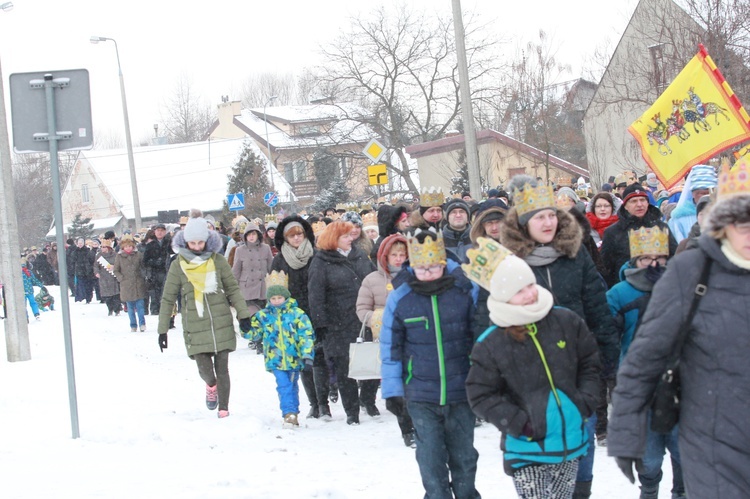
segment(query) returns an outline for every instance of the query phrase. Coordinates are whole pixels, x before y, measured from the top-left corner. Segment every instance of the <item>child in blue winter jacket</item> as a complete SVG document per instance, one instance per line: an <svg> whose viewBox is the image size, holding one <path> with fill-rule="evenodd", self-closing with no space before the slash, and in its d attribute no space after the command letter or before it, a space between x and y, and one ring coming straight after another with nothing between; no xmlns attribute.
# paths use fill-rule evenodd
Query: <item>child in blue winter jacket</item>
<svg viewBox="0 0 750 499"><path fill-rule="evenodd" d="M34 291L33 287L37 286L41 288L44 286L32 272L28 268L25 258L22 258L22 274L25 298L29 303L32 309L34 316L37 320L40 320L40 311L34 295Z"/></svg>
<svg viewBox="0 0 750 499"><path fill-rule="evenodd" d="M251 320L251 329L244 337L252 342L262 341L266 370L273 373L276 379L281 411L285 427L298 427L299 399L299 382L300 371L312 369L314 334L309 317L297 305L296 300L292 298L288 289L288 276L283 272L272 271L266 278L266 296L268 300L267 306L255 314Z"/></svg>

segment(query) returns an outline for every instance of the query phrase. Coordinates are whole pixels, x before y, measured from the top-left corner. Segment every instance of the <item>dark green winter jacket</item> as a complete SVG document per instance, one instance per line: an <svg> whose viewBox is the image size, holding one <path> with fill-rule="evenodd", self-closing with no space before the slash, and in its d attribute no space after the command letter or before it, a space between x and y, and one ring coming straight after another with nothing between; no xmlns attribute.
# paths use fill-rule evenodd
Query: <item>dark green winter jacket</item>
<svg viewBox="0 0 750 499"><path fill-rule="evenodd" d="M210 230L205 252L215 253L210 257L214 260L217 284L217 292L204 294L203 301L204 308L202 317L198 314L194 297L194 289L180 265L181 255L175 259L169 270L163 292L159 318L158 333L162 334L168 331L171 314L179 292L181 292L181 311L183 335L188 355L192 358L197 353L217 353L224 350L234 351L236 347L236 335L230 303L236 310L238 319L251 318L238 284L226 259L220 253L222 243L216 232ZM174 237L173 246L176 251L185 246L184 238L180 232Z"/></svg>

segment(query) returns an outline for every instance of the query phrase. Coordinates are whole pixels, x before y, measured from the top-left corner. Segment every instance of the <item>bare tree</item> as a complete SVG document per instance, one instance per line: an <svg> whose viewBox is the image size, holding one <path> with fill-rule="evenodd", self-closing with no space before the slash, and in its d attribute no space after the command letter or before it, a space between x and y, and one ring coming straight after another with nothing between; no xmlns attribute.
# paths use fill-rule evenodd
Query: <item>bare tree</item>
<svg viewBox="0 0 750 499"><path fill-rule="evenodd" d="M36 245L43 240L51 225L54 211L53 202L51 173L49 155L45 153L15 154L13 161L13 188L15 192L20 244L24 246ZM60 172L60 192L64 189L78 155L78 151L60 151L58 158L58 165Z"/></svg>
<svg viewBox="0 0 750 499"><path fill-rule="evenodd" d="M214 110L210 105L206 104L204 99L197 94L193 87L191 78L183 73L176 83L172 95L165 100L161 110L161 117L164 133L170 143L186 143L199 141L205 136L207 131L214 122L216 118Z"/></svg>
<svg viewBox="0 0 750 499"><path fill-rule="evenodd" d="M459 88L452 19L431 17L423 13L417 13L402 5L396 9L381 7L371 12L351 19L351 28L322 50L327 62L321 70L321 81L334 90L338 98L356 99L369 111L369 115L350 118L361 121L370 127L398 157L398 163L388 163L389 171L402 178L409 190L416 191L404 150L405 145L441 138L453 124L460 111ZM492 75L496 68L492 39L483 35L483 29L467 24L467 54L473 95L481 95L485 89L480 83L494 80Z"/></svg>
<svg viewBox="0 0 750 499"><path fill-rule="evenodd" d="M125 149L125 142L123 134L122 136L123 131L119 131L112 129L97 129L93 137L93 149L99 150L118 149Z"/></svg>
<svg viewBox="0 0 750 499"><path fill-rule="evenodd" d="M241 99L244 108L261 108L268 100L272 96L276 96L275 105L294 105L306 103L306 99L300 99L297 90L297 82L293 73L278 73L265 72L261 73L252 73L242 82Z"/></svg>

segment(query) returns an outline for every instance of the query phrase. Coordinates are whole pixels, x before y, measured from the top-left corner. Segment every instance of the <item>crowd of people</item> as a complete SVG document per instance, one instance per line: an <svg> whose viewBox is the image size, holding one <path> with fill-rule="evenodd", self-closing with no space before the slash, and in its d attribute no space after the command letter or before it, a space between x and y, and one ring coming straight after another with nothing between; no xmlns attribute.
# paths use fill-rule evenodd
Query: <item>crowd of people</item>
<svg viewBox="0 0 750 499"><path fill-rule="evenodd" d="M750 184L746 165L740 161L732 170L697 164L679 189L661 190L653 173L640 182L628 172L611 180L594 195L580 185L554 188L533 177L518 174L479 203L466 193L450 200L438 189L423 189L417 203L383 203L378 206L333 208L308 216L305 212L267 221L237 216L226 230L210 216L193 209L172 235L158 223L140 240L107 232L102 239L68 241L69 289L77 301L101 300L115 317L126 308L132 333L147 330L145 315L158 315L158 342L162 352L179 313L185 347L206 387L205 404L221 418L229 416L230 381L227 357L237 346L236 325L276 380L283 425L299 426L301 381L309 406L305 417L332 419L331 404L340 398L347 425L359 426L361 414L378 418L377 391L395 416L404 445L414 447L426 498L479 498L475 483L478 454L473 444L475 425L489 423L500 429L505 472L511 476L520 498L589 498L592 492L595 445L604 446L630 481L640 480L640 498L657 498L665 450L669 451L673 477L672 498L693 497L740 498L750 496L750 434L741 422L750 407L747 324L750 307ZM666 432L653 430L650 401L676 347L679 355L682 396L679 423ZM380 342L382 380L356 380L349 377L350 347L364 330L365 341ZM41 285L57 282L50 246L40 255L26 255L27 274ZM703 300L693 299L697 283Z"/></svg>

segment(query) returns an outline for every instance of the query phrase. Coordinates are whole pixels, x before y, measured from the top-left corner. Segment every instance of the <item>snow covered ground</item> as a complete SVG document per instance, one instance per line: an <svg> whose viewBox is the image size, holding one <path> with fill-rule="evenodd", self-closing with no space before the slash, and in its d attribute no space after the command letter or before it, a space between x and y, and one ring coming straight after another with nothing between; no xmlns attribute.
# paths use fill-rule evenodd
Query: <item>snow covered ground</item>
<svg viewBox="0 0 750 499"><path fill-rule="evenodd" d="M71 303L74 358L81 438L72 440L59 288L49 288L59 304L55 312L43 312L41 320L30 325L31 361L10 363L4 354L0 363L0 376L4 387L0 396L0 486L6 498L94 497L111 498L153 497L196 498L415 498L424 496L413 450L403 445L395 418L386 411L383 400L377 402L383 416L373 419L362 413L360 427L347 427L340 402L332 405L333 421L306 420L307 403L301 386L301 428L283 430L273 376L264 370L262 359L239 338L237 351L230 356L231 392L230 417L221 420L204 406L205 386L198 375L195 363L186 356L180 328L169 331L169 349L160 354L156 336L156 317L147 316L147 333L130 333L127 316L107 317L106 305ZM503 473L498 431L487 423L476 430L475 445L480 454L476 486L484 498L516 497L511 479ZM596 448L594 498L638 498L638 488L625 480L604 448ZM669 497L671 470L666 464L661 496Z"/></svg>

